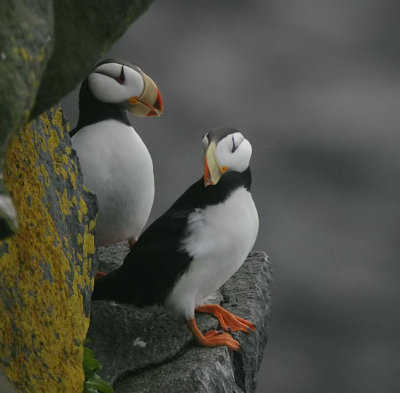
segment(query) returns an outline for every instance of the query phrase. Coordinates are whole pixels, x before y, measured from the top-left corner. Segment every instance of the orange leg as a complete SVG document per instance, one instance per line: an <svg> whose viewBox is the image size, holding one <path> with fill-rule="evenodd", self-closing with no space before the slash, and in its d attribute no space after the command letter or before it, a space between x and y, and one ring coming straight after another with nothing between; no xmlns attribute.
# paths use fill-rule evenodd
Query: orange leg
<svg viewBox="0 0 400 393"><path fill-rule="evenodd" d="M207 332L207 333L203 335L197 326L195 318L193 318L187 322L190 329L195 339L200 345L213 347L220 346L227 346L234 350L239 350L239 342L235 340L232 336L227 333L215 330L211 330Z"/></svg>
<svg viewBox="0 0 400 393"><path fill-rule="evenodd" d="M130 249L132 249L132 248L136 242L138 240L134 239L128 239L128 241Z"/></svg>
<svg viewBox="0 0 400 393"><path fill-rule="evenodd" d="M205 313L209 313L215 316L218 320L222 328L226 331L239 331L248 332L251 330L255 330L255 326L250 322L229 312L219 305L211 304L206 304L208 305L203 305L196 308L196 311Z"/></svg>
<svg viewBox="0 0 400 393"><path fill-rule="evenodd" d="M97 271L95 275L95 280L99 279L101 277L105 276L107 273L99 271Z"/></svg>

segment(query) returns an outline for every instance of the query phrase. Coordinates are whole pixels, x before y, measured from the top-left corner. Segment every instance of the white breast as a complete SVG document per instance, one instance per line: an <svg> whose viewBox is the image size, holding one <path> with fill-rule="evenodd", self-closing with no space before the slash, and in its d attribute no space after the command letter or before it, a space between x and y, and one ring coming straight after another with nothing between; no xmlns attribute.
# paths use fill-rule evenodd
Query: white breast
<svg viewBox="0 0 400 393"><path fill-rule="evenodd" d="M204 304L204 300L212 294L232 276L241 266L254 244L258 231L258 215L250 193L244 188L240 188L232 193L228 199L221 204L210 206L203 210L199 209L189 216L187 236L182 243L182 247L194 258L188 270L178 281L165 303L167 307L189 319L193 317L195 307Z"/></svg>
<svg viewBox="0 0 400 393"><path fill-rule="evenodd" d="M151 157L145 145L133 128L115 120L107 120L82 128L72 139L72 146L77 151L83 175L84 185L97 195L99 212L96 230L98 244L103 245L129 239L137 239L147 220L154 200L154 177Z"/></svg>

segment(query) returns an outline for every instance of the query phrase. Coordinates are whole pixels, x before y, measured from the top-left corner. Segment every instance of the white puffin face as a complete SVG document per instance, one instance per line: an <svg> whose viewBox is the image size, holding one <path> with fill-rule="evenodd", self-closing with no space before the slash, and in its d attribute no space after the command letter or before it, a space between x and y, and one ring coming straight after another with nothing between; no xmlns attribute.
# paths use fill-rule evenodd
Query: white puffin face
<svg viewBox="0 0 400 393"><path fill-rule="evenodd" d="M244 172L249 166L250 160L252 153L252 147L248 140L238 131L232 130L233 132L228 134L220 139L215 139L215 135L206 134L202 141L203 145L204 165L205 163L204 178L205 186L217 184L220 178L224 173L233 171L240 172Z"/></svg>
<svg viewBox="0 0 400 393"><path fill-rule="evenodd" d="M246 140L240 132L236 132L227 136L218 142L216 146L216 157L221 168L226 168L225 172L226 171L231 171L244 172L248 168L252 152L252 148L248 140Z"/></svg>
<svg viewBox="0 0 400 393"><path fill-rule="evenodd" d="M143 74L139 68L136 70L128 66L110 62L103 64L95 68L93 72L89 75L88 80L89 87L95 97L102 102L111 103L121 103L127 101L132 97L140 97L144 89L144 83Z"/></svg>

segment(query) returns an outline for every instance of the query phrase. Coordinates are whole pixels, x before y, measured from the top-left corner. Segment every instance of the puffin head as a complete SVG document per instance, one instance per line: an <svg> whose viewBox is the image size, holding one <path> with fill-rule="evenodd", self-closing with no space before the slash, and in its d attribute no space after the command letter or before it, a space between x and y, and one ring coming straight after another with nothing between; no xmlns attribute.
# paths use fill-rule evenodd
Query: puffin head
<svg viewBox="0 0 400 393"><path fill-rule="evenodd" d="M203 145L204 167L204 183L205 187L217 184L220 179L225 173L235 171L241 173L248 169L252 152L252 148L248 140L244 138L241 132L233 128L220 127L212 130L204 135L202 141Z"/></svg>
<svg viewBox="0 0 400 393"><path fill-rule="evenodd" d="M137 116L161 116L163 109L163 102L159 91L153 80L142 71L139 67L122 60L113 58L104 60L96 65L92 72L87 79L88 87L95 98L101 102L120 105L125 109Z"/></svg>

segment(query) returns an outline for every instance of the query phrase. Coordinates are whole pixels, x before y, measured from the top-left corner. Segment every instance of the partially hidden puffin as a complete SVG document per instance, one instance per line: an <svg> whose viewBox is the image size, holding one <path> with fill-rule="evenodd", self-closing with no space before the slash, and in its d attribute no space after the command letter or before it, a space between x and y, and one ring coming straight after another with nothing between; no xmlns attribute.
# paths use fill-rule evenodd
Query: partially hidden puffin
<svg viewBox="0 0 400 393"><path fill-rule="evenodd" d="M72 138L72 146L76 151L80 162L84 185L96 194L99 208L96 230L96 240L98 245L105 245L124 240L128 240L131 245L137 240L148 219L154 198L154 179L152 159L145 145L128 120L126 110L138 116L161 116L163 108L162 98L156 84L138 67L120 59L107 59L97 64L89 76L81 85L79 100L79 118L77 126L70 134Z"/></svg>
<svg viewBox="0 0 400 393"><path fill-rule="evenodd" d="M241 266L254 244L258 231L258 215L250 192L251 176L249 165L252 149L250 144L239 131L231 128L218 128L210 131L203 137L204 169L204 176L190 187L166 212L146 229L126 257L121 267L96 280L92 300L107 299L122 303L129 303L140 307L159 305L185 318L194 337L199 344L207 346L218 346L225 345L235 350L239 349L239 343L228 333L212 330L204 334L198 329L195 318L195 311L214 314L225 331L242 331L246 332L256 329L252 323L230 313L218 305L206 304L206 299L225 283Z"/></svg>

